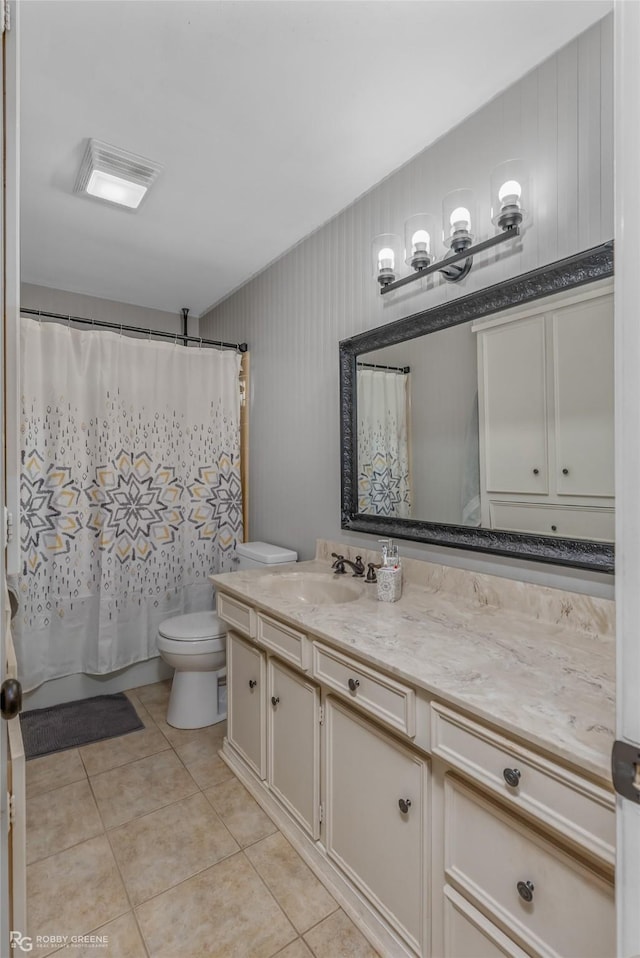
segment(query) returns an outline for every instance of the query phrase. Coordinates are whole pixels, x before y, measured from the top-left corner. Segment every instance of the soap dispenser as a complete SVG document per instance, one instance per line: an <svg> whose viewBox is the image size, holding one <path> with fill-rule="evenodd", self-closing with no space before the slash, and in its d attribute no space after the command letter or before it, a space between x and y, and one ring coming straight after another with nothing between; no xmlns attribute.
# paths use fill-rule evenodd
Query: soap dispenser
<svg viewBox="0 0 640 958"><path fill-rule="evenodd" d="M377 597L379 601L394 602L401 598L402 592L402 570L399 558L398 547L390 540L380 540L383 544L381 549L382 559L380 567L377 571Z"/></svg>

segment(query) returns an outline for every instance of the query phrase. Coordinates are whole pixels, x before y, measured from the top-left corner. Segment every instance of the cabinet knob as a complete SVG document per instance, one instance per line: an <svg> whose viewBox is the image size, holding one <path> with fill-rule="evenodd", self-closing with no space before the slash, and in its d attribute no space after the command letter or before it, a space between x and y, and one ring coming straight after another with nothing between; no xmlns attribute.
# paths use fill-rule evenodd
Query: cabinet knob
<svg viewBox="0 0 640 958"><path fill-rule="evenodd" d="M277 706L280 700L278 696L272 696L271 699L271 703L274 708Z"/></svg>
<svg viewBox="0 0 640 958"><path fill-rule="evenodd" d="M256 687L257 685L257 680L252 680L249 680L249 688L252 689Z"/></svg>
<svg viewBox="0 0 640 958"><path fill-rule="evenodd" d="M408 813L409 809L412 805L410 798L404 799L401 798L398 803L400 810L404 814Z"/></svg>
<svg viewBox="0 0 640 958"><path fill-rule="evenodd" d="M539 469L537 468L533 468L532 473L537 476L539 473Z"/></svg>
<svg viewBox="0 0 640 958"><path fill-rule="evenodd" d="M567 468L563 468L562 470L562 474L566 477L569 473L569 469Z"/></svg>
<svg viewBox="0 0 640 958"><path fill-rule="evenodd" d="M503 776L506 782L510 787L514 788L518 786L520 781L521 776L521 772L516 768L504 768L503 771Z"/></svg>
<svg viewBox="0 0 640 958"><path fill-rule="evenodd" d="M557 532L557 525L553 524L552 526L551 524L551 530L555 532L556 530Z"/></svg>
<svg viewBox="0 0 640 958"><path fill-rule="evenodd" d="M533 902L534 884L530 881L519 881L517 884L517 889L518 893L523 900L528 903Z"/></svg>
<svg viewBox="0 0 640 958"><path fill-rule="evenodd" d="M360 683L358 679L349 678L348 682L348 686L351 692L356 692L357 688L359 687Z"/></svg>

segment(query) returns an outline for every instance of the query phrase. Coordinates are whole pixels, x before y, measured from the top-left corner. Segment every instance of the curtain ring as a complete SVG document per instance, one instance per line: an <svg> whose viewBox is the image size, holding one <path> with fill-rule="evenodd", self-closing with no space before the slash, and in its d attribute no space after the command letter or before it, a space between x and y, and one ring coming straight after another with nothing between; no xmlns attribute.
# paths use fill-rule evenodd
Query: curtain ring
<svg viewBox="0 0 640 958"><path fill-rule="evenodd" d="M67 326L70 331L71 326L70 325L71 321L71 317L72 316L68 315L67 320Z"/></svg>
<svg viewBox="0 0 640 958"><path fill-rule="evenodd" d="M123 329L123 325L121 322L120 327L120 329L119 334L121 338L122 336Z"/></svg>
<svg viewBox="0 0 640 958"><path fill-rule="evenodd" d="M203 340L202 337L200 337L199 348L200 350L202 347Z"/></svg>
<svg viewBox="0 0 640 958"><path fill-rule="evenodd" d="M174 340L174 347L177 346L178 334L177 332L176 332Z"/></svg>
<svg viewBox="0 0 640 958"><path fill-rule="evenodd" d="M151 339L151 328L149 328L148 333L148 340L150 343Z"/></svg>

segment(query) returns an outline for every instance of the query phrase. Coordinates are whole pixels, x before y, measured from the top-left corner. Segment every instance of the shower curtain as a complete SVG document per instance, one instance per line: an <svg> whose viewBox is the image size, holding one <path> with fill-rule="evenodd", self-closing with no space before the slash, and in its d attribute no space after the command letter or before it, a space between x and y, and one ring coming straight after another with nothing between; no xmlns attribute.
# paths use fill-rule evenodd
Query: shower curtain
<svg viewBox="0 0 640 958"><path fill-rule="evenodd" d="M170 615L213 608L209 574L230 570L236 542L242 540L242 501L239 462L239 356L233 351L192 348L100 331L87 331L21 318L22 396L21 548L23 558L15 642L24 687L29 690L46 680L79 672L104 674L157 655L156 638L159 621Z"/></svg>
<svg viewBox="0 0 640 958"><path fill-rule="evenodd" d="M359 512L390 517L409 518L411 514L411 492L409 447L408 374L378 369L357 368L358 497Z"/></svg>

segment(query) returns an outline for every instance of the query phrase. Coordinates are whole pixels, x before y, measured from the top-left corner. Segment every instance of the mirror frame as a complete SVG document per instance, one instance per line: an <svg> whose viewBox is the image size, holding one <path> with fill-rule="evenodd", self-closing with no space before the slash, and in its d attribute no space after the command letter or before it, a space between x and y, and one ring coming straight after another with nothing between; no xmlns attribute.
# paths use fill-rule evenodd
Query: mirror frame
<svg viewBox="0 0 640 958"><path fill-rule="evenodd" d="M601 245L491 286L356 335L340 342L341 489L341 527L346 530L409 540L421 543L485 552L515 558L558 564L607 573L614 573L614 545L590 540L569 539L409 519L393 518L358 513L357 412L356 365L359 355L529 303L542 298L613 276L614 268L613 240Z"/></svg>

